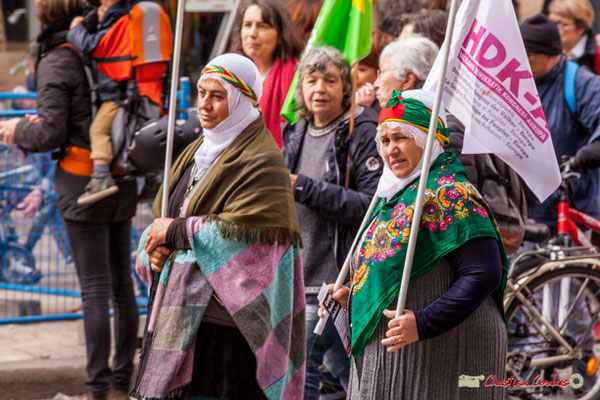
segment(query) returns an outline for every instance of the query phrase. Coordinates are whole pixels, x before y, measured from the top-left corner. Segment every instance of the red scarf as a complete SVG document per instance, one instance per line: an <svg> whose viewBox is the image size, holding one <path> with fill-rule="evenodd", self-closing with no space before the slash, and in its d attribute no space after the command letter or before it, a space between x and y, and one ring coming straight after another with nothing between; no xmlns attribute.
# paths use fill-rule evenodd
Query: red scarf
<svg viewBox="0 0 600 400"><path fill-rule="evenodd" d="M281 62L281 59L277 58L272 66L270 71L267 76L263 85L263 91L261 99L259 103L260 108L263 113L265 123L280 148L283 146L281 135L281 123L285 121L280 115L281 110L295 73L298 61L294 58L289 59L285 62Z"/></svg>

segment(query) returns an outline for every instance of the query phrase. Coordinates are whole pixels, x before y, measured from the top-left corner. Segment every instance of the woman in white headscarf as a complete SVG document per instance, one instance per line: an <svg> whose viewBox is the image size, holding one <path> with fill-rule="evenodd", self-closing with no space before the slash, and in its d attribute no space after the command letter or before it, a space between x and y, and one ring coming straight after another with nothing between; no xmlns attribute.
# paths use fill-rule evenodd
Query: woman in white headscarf
<svg viewBox="0 0 600 400"><path fill-rule="evenodd" d="M506 277L507 265L503 244L488 206L467 178L463 168L454 153L445 153L442 146L449 140L443 111L438 119L427 181L421 179L422 158L433 106L433 94L418 89L401 93L394 91L390 100L380 113L376 142L385 166L376 193L381 199L364 230L354 255L350 288L342 288L333 295L344 307L350 306L352 350L353 356L349 399L402 399L407 400L436 399L502 399L504 394L501 388L493 387L494 382L504 377L507 336L503 316L502 296ZM411 271L405 310L400 317L395 316L395 307L402 276L418 187L426 184L422 218ZM480 376L486 379L479 390L461 386L461 375L475 379Z"/></svg>
<svg viewBox="0 0 600 400"><path fill-rule="evenodd" d="M299 236L292 192L286 167L278 147L265 125L257 104L260 99L262 83L257 68L248 58L235 54L226 54L209 61L198 82L198 115L204 134L186 148L174 164L169 189L168 218L156 218L141 239L137 270L151 285L148 321L140 361L139 373L132 393L136 398L302 399L305 366L304 341L304 291L299 254ZM156 198L154 211L157 216L161 206L162 187Z"/></svg>

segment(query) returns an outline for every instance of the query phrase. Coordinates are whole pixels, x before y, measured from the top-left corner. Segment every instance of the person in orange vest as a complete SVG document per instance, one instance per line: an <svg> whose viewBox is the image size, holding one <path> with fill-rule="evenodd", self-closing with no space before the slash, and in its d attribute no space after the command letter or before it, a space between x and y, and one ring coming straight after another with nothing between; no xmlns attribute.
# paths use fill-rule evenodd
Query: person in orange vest
<svg viewBox="0 0 600 400"><path fill-rule="evenodd" d="M113 156L110 132L113 120L119 107L117 102L125 90L126 81L117 81L107 76L98 69L98 81L97 90L99 99L101 103L96 116L90 127L90 137L91 157L93 164L93 172L89 183L86 187L84 192L77 200L78 204L87 204L95 202L115 193L119 190L112 177L110 167ZM126 2L122 0L102 0L96 15L90 13L85 17L80 16L73 19L66 39L73 47L86 56L92 57L101 41L116 22L129 12ZM97 31L89 28L95 26L94 21L97 17Z"/></svg>

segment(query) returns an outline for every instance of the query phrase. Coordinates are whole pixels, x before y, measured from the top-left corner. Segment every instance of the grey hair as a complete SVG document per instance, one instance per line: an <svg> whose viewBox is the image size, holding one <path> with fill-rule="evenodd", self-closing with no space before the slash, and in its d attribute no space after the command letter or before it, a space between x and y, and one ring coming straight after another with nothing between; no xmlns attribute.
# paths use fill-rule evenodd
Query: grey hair
<svg viewBox="0 0 600 400"><path fill-rule="evenodd" d="M295 94L295 98L298 108L296 116L299 119L303 118L312 119L313 115L308 109L304 101L302 87L302 83L305 76L316 71L325 74L327 65L331 63L337 67L340 71L342 80L343 94L342 105L345 111L350 107L351 103L352 82L351 81L350 69L342 55L338 50L332 47L324 46L311 48L299 65L299 79Z"/></svg>
<svg viewBox="0 0 600 400"><path fill-rule="evenodd" d="M401 80L408 70L412 71L416 76L416 80L414 89L418 89L422 88L438 53L439 49L437 45L429 39L423 36L415 34L411 35L403 36L386 46L381 53L379 61L383 60L385 57L389 57L388 61L393 66L393 75L395 79Z"/></svg>

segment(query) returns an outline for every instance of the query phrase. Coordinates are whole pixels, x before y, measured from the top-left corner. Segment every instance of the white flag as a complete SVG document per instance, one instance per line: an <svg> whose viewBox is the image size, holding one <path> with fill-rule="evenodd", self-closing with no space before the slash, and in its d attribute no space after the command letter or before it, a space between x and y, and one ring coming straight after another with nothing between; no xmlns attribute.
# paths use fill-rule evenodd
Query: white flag
<svg viewBox="0 0 600 400"><path fill-rule="evenodd" d="M550 134L531 72L514 10L510 0L464 0L457 13L450 50L443 92L443 102L447 109L465 125L465 132L463 152L468 154L493 153L514 169L542 202L560 185L561 178ZM434 91L440 75L442 59L440 52L425 84L424 89Z"/></svg>

